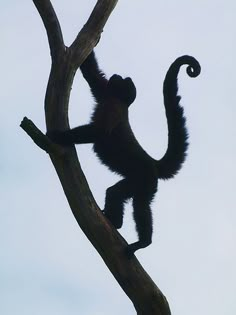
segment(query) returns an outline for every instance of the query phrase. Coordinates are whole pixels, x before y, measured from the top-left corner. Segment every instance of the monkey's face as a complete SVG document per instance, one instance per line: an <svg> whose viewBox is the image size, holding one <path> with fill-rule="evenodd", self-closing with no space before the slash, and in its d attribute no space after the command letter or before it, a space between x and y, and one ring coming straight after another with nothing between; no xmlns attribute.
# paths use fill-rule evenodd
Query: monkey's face
<svg viewBox="0 0 236 315"><path fill-rule="evenodd" d="M134 101L136 97L136 88L131 78L127 78L123 79L120 75L114 74L110 79L108 82L108 91L111 95L111 96L116 98L123 102L128 106L132 104Z"/></svg>

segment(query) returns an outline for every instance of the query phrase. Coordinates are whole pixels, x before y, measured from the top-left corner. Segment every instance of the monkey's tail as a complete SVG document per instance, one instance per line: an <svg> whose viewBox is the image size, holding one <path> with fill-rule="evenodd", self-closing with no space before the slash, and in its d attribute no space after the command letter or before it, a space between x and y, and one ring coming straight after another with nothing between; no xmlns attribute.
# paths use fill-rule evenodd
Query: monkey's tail
<svg viewBox="0 0 236 315"><path fill-rule="evenodd" d="M186 126L186 121L184 114L183 107L181 107L180 102L181 97L177 94L178 92L178 81L177 79L180 68L183 65L188 65L186 70L187 74L191 77L196 77L200 74L201 68L199 62L195 58L190 56L185 55L178 58L173 62L168 71L165 78L163 86L164 103L165 107L168 126L168 147L166 152L164 156L157 162L158 170L158 177L161 179L169 179L175 176L181 168L186 156L187 151L188 147L188 134Z"/></svg>

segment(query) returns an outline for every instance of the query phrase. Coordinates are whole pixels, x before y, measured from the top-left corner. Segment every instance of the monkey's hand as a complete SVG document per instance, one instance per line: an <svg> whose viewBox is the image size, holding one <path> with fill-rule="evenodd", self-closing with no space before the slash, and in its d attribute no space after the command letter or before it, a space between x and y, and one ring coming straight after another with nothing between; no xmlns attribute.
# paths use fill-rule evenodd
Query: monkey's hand
<svg viewBox="0 0 236 315"><path fill-rule="evenodd" d="M49 140L53 141L53 142L64 146L68 146L73 145L68 142L68 137L66 132L65 131L53 130L54 131L50 131L45 134L51 139Z"/></svg>

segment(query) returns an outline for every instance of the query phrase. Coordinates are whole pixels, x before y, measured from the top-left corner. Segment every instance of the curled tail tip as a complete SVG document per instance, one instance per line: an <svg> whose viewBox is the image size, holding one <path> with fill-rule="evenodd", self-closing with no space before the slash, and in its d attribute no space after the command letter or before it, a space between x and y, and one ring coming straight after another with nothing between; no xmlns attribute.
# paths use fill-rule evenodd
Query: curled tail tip
<svg viewBox="0 0 236 315"><path fill-rule="evenodd" d="M201 67L199 62L193 57L188 55L184 55L178 58L177 58L173 64L173 65L177 66L177 67L179 70L182 65L187 65L186 71L189 76L192 77L197 77L201 72Z"/></svg>
<svg viewBox="0 0 236 315"><path fill-rule="evenodd" d="M191 77L197 77L201 72L201 67L199 62L193 57L189 56L190 60L189 58L189 64L186 70L187 74Z"/></svg>

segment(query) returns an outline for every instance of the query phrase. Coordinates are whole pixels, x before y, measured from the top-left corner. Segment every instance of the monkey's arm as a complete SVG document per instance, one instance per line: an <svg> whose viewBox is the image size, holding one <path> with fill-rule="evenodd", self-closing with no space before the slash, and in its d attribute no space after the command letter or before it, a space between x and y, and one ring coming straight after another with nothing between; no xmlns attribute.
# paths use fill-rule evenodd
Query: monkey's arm
<svg viewBox="0 0 236 315"><path fill-rule="evenodd" d="M87 125L80 126L69 130L63 131L53 131L49 133L48 134L49 138L54 142L62 145L83 144L90 143L94 143L98 135L98 131L96 127L95 126L91 124L87 124Z"/></svg>
<svg viewBox="0 0 236 315"><path fill-rule="evenodd" d="M108 81L105 77L105 75L99 68L95 55L94 51L93 50L90 54L80 67L82 73L84 77L88 83L95 98L97 102L101 102L104 98L105 92L106 94L106 89Z"/></svg>

